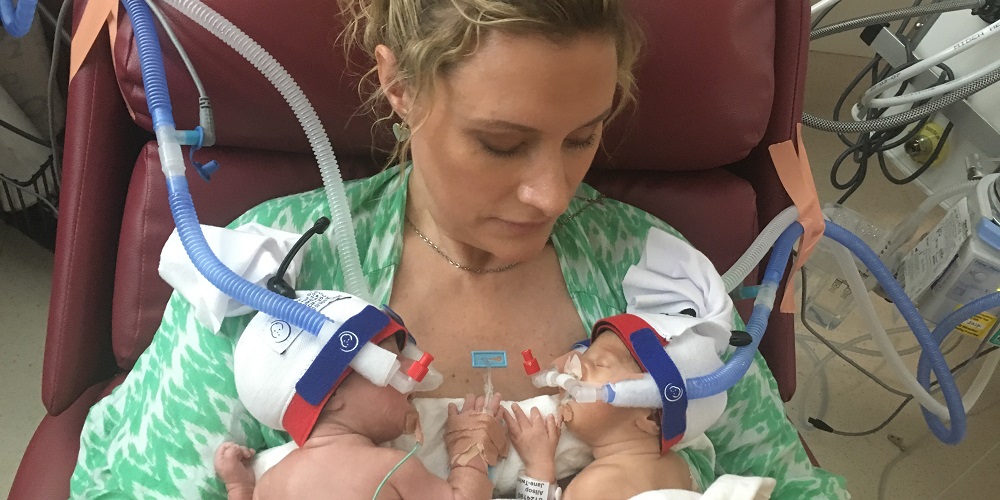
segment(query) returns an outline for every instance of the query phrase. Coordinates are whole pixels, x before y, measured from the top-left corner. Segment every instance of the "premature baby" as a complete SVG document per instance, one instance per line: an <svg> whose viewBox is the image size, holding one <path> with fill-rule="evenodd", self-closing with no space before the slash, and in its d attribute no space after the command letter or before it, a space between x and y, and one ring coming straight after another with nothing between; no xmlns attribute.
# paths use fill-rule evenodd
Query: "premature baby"
<svg viewBox="0 0 1000 500"><path fill-rule="evenodd" d="M370 499L390 470L405 457L406 452L377 445L417 430L415 410L406 397L391 387L379 387L357 375L350 375L327 404L304 446L292 452L256 481L248 462L254 451L230 442L220 446L215 458L216 471L225 484L230 500L281 498L311 498L321 494L328 498ZM447 482L430 473L419 460L408 460L390 476L379 494L378 499L490 499L494 488L487 476L487 461L477 453L464 464L454 463ZM483 415L494 419L498 414L500 396L496 396L490 401L469 395L462 409L451 408L451 417L456 419ZM448 449L454 456L464 450Z"/></svg>
<svg viewBox="0 0 1000 500"><path fill-rule="evenodd" d="M670 450L661 450L660 409L617 407L603 402L581 403L570 401L561 407L560 415L543 417L536 410L527 415L516 406L505 417L511 444L525 462L525 476L543 483L555 483L554 449L559 437L559 427L562 423L593 449L594 461L580 472L569 484L562 496L563 500L596 499L625 499L646 491L669 489L694 490L695 486L686 461ZM600 384L640 378L644 373L620 337L613 335L597 335L591 346L583 353L561 358L563 367L568 372L577 371L581 381Z"/></svg>
<svg viewBox="0 0 1000 500"><path fill-rule="evenodd" d="M407 452L380 446L405 434L415 434L419 444L422 439L417 411L411 401L413 389L421 390L422 374L414 377L412 373L426 373L430 358L416 350L407 331L389 315L353 297L335 292L315 292L304 300L330 318L337 331L316 336L307 333L291 334L275 328L275 319L259 315L248 326L234 351L234 372L240 398L251 414L270 427L289 432L298 447L256 480L249 462L255 451L234 443L223 443L216 452L215 467L231 499L304 498L370 499L378 492L378 499L490 499L494 488L486 469L507 453L507 439L500 423L500 396L482 397L467 396L461 409L451 404L445 440L452 465L447 480L431 474L418 459L408 459ZM378 385L369 379L384 381Z"/></svg>

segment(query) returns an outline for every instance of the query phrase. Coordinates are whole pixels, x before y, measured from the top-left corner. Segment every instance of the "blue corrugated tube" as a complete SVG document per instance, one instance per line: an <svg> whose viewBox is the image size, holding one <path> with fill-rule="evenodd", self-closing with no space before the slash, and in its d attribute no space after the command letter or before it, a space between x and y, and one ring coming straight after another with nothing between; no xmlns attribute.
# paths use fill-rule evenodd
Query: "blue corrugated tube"
<svg viewBox="0 0 1000 500"><path fill-rule="evenodd" d="M723 367L711 374L690 379L686 383L689 399L696 399L708 397L724 392L740 381L749 368L766 329L778 286L784 274L794 243L803 234L803 226L795 221L784 231L775 243L750 320L747 325L747 331L753 340L750 344L737 348L731 357Z"/></svg>
<svg viewBox="0 0 1000 500"><path fill-rule="evenodd" d="M959 324L980 313L1000 306L1000 293L992 293L973 301L954 311L939 322L932 334L933 341L936 347L935 351L939 350L941 344L947 335L953 331ZM933 358L928 358L926 351L921 352L917 369L917 380L927 389L930 385L930 375ZM948 432L938 416L921 407L925 420L935 435L944 435ZM962 410L963 420L965 415L963 402L959 400L959 406ZM952 427L955 421L952 417ZM949 371L949 378L953 379ZM952 408L949 404L949 413ZM940 375L936 374L940 379Z"/></svg>
<svg viewBox="0 0 1000 500"><path fill-rule="evenodd" d="M19 0L15 8L11 0L0 0L0 16L4 29L11 35L16 38L23 37L30 29L34 16L37 4L37 0Z"/></svg>
<svg viewBox="0 0 1000 500"><path fill-rule="evenodd" d="M257 310L289 322L317 335L327 320L320 312L247 281L225 266L212 251L202 233L183 172L179 175L167 175L167 184L170 207L182 244L198 271L223 293ZM160 129L173 130L173 118L159 43L151 12L143 0L122 0L132 23L139 55L141 71L148 104L158 139L162 139Z"/></svg>
<svg viewBox="0 0 1000 500"><path fill-rule="evenodd" d="M937 378L949 412L951 427L947 429L938 417L922 408L926 422L937 438L947 444L957 444L963 439L966 431L966 417L961 396L939 346L945 335L961 322L970 317L969 310L981 311L990 308L991 301L999 299L991 295L973 302L949 315L946 321L942 321L932 336L918 311L895 278L878 257L875 252L856 236L833 222L826 221L825 235L847 248L858 257L876 278L910 327L922 348L921 361L924 366L924 378L920 379L921 370L918 366L918 379L924 387L929 389L929 371L932 370Z"/></svg>

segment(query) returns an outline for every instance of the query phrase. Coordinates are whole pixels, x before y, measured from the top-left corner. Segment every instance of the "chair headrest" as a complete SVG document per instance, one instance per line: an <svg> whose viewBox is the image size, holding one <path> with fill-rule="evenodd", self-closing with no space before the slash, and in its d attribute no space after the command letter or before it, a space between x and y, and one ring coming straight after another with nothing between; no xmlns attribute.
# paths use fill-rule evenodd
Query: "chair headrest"
<svg viewBox="0 0 1000 500"><path fill-rule="evenodd" d="M603 141L609 156L598 154L597 166L655 170L701 170L740 161L761 141L770 119L774 90L775 0L705 0L697 2L669 2L661 0L632 0L627 3L645 30L646 45L637 70L639 106L617 118ZM352 55L350 70L342 46L337 43L341 28L336 2L325 0L299 0L292 5L282 0L205 1L262 45L283 65L307 95L327 128L335 151L342 155L371 155L372 146L387 151L393 137L382 128L375 130L370 110L362 109L363 98L358 92L359 75L372 63L362 54ZM194 63L214 104L218 145L307 153L309 144L290 110L270 83L232 49L167 5L162 8ZM115 49L119 85L138 125L151 129L131 27L123 14ZM160 30L164 59L178 128L191 128L197 124L197 92L174 48Z"/></svg>

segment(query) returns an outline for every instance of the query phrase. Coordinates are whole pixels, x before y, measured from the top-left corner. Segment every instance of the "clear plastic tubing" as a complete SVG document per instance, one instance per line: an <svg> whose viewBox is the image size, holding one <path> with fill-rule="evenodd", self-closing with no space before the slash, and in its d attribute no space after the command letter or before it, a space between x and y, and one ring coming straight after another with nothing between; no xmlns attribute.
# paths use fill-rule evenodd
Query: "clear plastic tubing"
<svg viewBox="0 0 1000 500"><path fill-rule="evenodd" d="M247 281L226 267L211 250L201 230L184 174L184 160L177 138L162 60L162 54L151 12L143 0L124 0L124 5L133 25L144 86L157 140L162 169L166 177L169 204L183 246L197 269L214 285L227 295L253 308L273 316L281 318L314 334L318 334L327 320L322 314L302 304L265 289Z"/></svg>

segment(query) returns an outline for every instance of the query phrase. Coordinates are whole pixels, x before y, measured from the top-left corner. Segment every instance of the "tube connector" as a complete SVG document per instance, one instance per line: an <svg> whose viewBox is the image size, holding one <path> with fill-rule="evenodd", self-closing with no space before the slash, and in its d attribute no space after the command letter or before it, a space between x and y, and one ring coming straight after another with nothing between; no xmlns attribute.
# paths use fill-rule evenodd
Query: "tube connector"
<svg viewBox="0 0 1000 500"><path fill-rule="evenodd" d="M416 390L430 370L430 365L434 358L428 353L424 353L419 360L415 362L404 372L398 363L394 366L395 368L389 380L389 384L398 391L403 394L410 394ZM427 387L426 390L433 390Z"/></svg>
<svg viewBox="0 0 1000 500"><path fill-rule="evenodd" d="M531 349L526 349L521 352L522 357L524 361L523 366L527 375L532 376L539 372L540 368L539 364L537 360L533 355Z"/></svg>
<svg viewBox="0 0 1000 500"><path fill-rule="evenodd" d="M156 128L155 132L158 145L158 153L161 163L161 167L164 174L167 178L179 176L184 177L185 163L178 139L177 132L172 125L163 125Z"/></svg>
<svg viewBox="0 0 1000 500"><path fill-rule="evenodd" d="M596 402L611 403L615 400L615 392L610 384L598 385L584 383L580 383L570 391L570 395L577 403L594 403Z"/></svg>
<svg viewBox="0 0 1000 500"><path fill-rule="evenodd" d="M760 305L765 306L768 310L772 309L776 298L777 284L772 282L762 284L758 291L754 306Z"/></svg>

